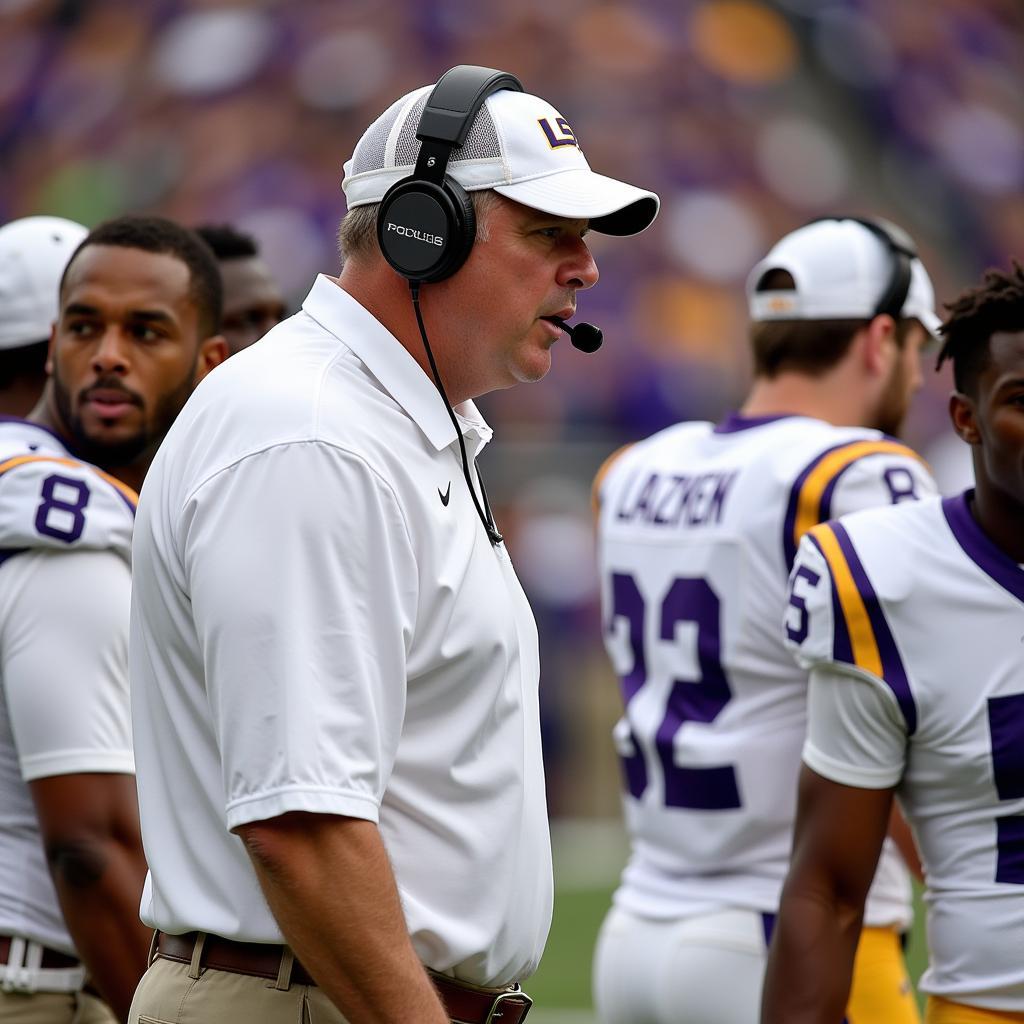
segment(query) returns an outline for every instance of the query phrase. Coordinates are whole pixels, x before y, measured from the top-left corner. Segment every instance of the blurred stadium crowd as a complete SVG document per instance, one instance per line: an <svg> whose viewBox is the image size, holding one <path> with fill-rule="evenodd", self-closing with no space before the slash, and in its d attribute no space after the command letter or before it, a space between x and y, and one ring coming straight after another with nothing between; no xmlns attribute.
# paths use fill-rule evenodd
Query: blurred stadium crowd
<svg viewBox="0 0 1024 1024"><path fill-rule="evenodd" d="M990 266L1024 255L1024 12L1017 0L558 0L445 0L137 0L0 0L0 222L33 213L60 214L90 225L122 212L154 212L188 223L229 222L254 235L294 308L318 271L335 272L342 166L361 130L400 92L433 81L449 65L471 62L510 70L565 113L593 166L660 192L666 205L657 224L627 248L593 239L607 281L581 297L580 314L603 327L607 343L597 357L560 349L546 383L490 396L480 404L499 432L487 473L513 553L540 620L553 813L614 813L618 798L608 732L618 698L599 644L587 492L591 472L613 448L681 418L719 418L748 385L744 277L776 238L804 221L831 212L888 216L914 234L942 302ZM940 461L948 378L926 373L926 386L908 426L907 439Z"/></svg>

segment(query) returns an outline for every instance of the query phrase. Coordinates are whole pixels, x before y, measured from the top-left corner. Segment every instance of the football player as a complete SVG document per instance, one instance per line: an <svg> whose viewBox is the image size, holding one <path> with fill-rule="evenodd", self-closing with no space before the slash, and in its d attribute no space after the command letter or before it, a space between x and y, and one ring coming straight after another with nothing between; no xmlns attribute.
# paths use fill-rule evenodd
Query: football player
<svg viewBox="0 0 1024 1024"><path fill-rule="evenodd" d="M232 354L251 345L285 317L287 311L280 288L263 259L255 239L227 224L219 225L200 225L195 231L212 249L218 263L224 290L224 303L222 331Z"/></svg>
<svg viewBox="0 0 1024 1024"><path fill-rule="evenodd" d="M625 815L633 851L598 942L594 971L596 1004L603 1024L747 1024L757 1018L766 953L789 857L801 747L805 734L807 672L795 666L778 633L786 602L786 580L799 540L808 529L842 511L909 501L934 493L931 475L913 451L894 439L919 379L918 349L937 326L932 286L909 238L894 225L844 218L815 222L784 237L752 271L748 286L756 377L742 410L718 424L683 422L621 453L598 482L600 564L606 645L621 682L625 709L613 735L623 762ZM867 914L850 1020L895 1023L917 1019L898 938L911 919L909 876L895 849L887 843Z"/></svg>
<svg viewBox="0 0 1024 1024"><path fill-rule="evenodd" d="M891 509L865 511L813 528L803 540L792 576L786 636L801 664L810 670L809 726L804 752L794 850L765 988L764 1024L798 1024L840 1019L846 996L863 904L895 793L917 837L925 870L930 965L922 980L929 1024L973 1024L1024 1021L1024 572L1024 273L1016 263L1010 273L989 271L980 287L965 293L950 308L939 361L952 360L955 386L949 409L956 432L972 449L976 486L959 496Z"/></svg>
<svg viewBox="0 0 1024 1024"><path fill-rule="evenodd" d="M0 228L0 415L24 416L35 406L45 385L47 349L52 326L58 315L58 284L69 257L88 232L82 225L59 217L35 216L15 220Z"/></svg>
<svg viewBox="0 0 1024 1024"><path fill-rule="evenodd" d="M131 540L137 488L155 447L197 381L227 354L218 330L221 284L212 256L193 233L163 219L126 217L101 225L86 236L66 265L49 352L50 379L29 418L0 420L0 1020L90 1024L126 1018L136 983L146 967L149 933L137 916L145 873L135 792L128 698L127 651Z"/></svg>

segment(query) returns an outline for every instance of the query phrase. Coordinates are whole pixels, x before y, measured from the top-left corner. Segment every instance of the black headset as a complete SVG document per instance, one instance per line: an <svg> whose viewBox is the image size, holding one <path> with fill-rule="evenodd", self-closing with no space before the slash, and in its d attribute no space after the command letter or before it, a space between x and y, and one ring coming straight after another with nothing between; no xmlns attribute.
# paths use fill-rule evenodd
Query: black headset
<svg viewBox="0 0 1024 1024"><path fill-rule="evenodd" d="M897 225L882 218L869 219L843 215L817 218L809 222L807 226L825 221L836 221L849 220L861 225L885 244L893 259L889 279L871 315L871 319L882 314L887 314L899 321L908 295L912 277L912 260L918 257L916 245L908 233Z"/></svg>
<svg viewBox="0 0 1024 1024"><path fill-rule="evenodd" d="M446 173L453 150L462 146L479 109L490 94L505 89L523 92L522 83L512 74L481 66L461 65L447 71L430 92L415 135L422 143L414 172L391 187L380 201L376 226L379 245L386 260L395 271L412 282L431 283L450 277L463 265L472 248L476 233L476 220L471 198L465 189Z"/></svg>
<svg viewBox="0 0 1024 1024"><path fill-rule="evenodd" d="M413 173L389 188L380 201L376 225L379 247L388 264L409 282L412 304L432 374L458 438L464 477L472 500L491 545L500 545L503 540L489 505L482 478L477 470L480 498L474 487L462 430L448 398L428 338L419 299L421 284L438 282L454 275L467 259L477 236L475 212L469 193L446 172L454 149L462 147L480 108L490 95L503 89L524 92L521 82L512 74L481 66L461 65L448 70L430 91L415 134L422 144ZM597 350L602 340L601 330L586 323L571 327L557 317L546 317L569 335L574 346L589 353Z"/></svg>
<svg viewBox="0 0 1024 1024"><path fill-rule="evenodd" d="M487 97L503 88L523 92L521 81L509 73L479 66L459 65L444 73L430 93L422 113L416 135L422 145L413 173L390 187L380 201L376 225L378 242L384 258L397 273L408 280L413 307L432 374L458 439L464 477L477 513L492 545L501 545L503 538L495 523L478 469L479 499L474 488L462 430L444 388L428 338L419 299L420 284L438 282L452 276L468 258L476 236L476 218L471 198L464 188L446 173L453 150L463 145L476 116Z"/></svg>

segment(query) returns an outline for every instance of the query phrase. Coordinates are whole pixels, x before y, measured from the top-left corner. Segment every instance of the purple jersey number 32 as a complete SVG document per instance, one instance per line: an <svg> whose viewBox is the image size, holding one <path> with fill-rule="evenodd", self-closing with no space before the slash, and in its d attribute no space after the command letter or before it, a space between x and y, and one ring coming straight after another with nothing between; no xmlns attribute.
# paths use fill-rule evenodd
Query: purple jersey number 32
<svg viewBox="0 0 1024 1024"><path fill-rule="evenodd" d="M697 650L700 679L673 679L664 716L656 732L654 748L664 774L665 806L695 810L730 810L742 807L733 766L685 767L675 763L674 738L686 722L711 724L733 696L720 661L720 601L704 578L676 578L671 584L659 607L658 636L663 641L673 641L678 623L689 622L697 626ZM633 665L621 681L627 717L630 703L647 680L644 644L645 602L633 576L616 572L611 578L612 609L608 628L610 632L618 618L626 620ZM631 735L634 753L624 759L625 783L631 795L640 800L648 786L648 766L636 734Z"/></svg>

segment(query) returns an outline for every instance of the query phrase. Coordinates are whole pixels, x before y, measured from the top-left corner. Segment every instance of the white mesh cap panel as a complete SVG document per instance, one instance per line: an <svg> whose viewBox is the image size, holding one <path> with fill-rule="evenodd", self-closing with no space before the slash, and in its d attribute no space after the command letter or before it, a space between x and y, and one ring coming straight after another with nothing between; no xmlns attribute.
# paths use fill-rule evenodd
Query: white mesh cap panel
<svg viewBox="0 0 1024 1024"><path fill-rule="evenodd" d="M402 101L396 102L375 121L357 145L353 155L353 175L385 168L410 168L415 165L421 145L416 136L421 116L429 96L427 92L415 101L406 114L394 144L394 155L391 161L387 160L388 142L394 132L396 120L401 113ZM490 113L483 107L476 117L463 146L453 150L451 162L482 159L501 160L501 151L497 131Z"/></svg>
<svg viewBox="0 0 1024 1024"><path fill-rule="evenodd" d="M395 142L393 164L390 166L403 167L414 165L420 149L420 142L415 138L421 115L430 94L419 98L410 109L399 131Z"/></svg>
<svg viewBox="0 0 1024 1024"><path fill-rule="evenodd" d="M353 170L356 174L384 168L388 141L405 101L401 99L393 104L370 126L357 144L352 157Z"/></svg>
<svg viewBox="0 0 1024 1024"><path fill-rule="evenodd" d="M463 146L454 152L452 160L492 160L502 158L501 145L494 122L488 109L484 105L476 117Z"/></svg>
<svg viewBox="0 0 1024 1024"><path fill-rule="evenodd" d="M447 171L465 190L493 189L514 202L557 216L589 220L594 230L616 235L635 234L648 226L657 214L659 202L657 194L593 172L581 150L569 124L553 106L539 97L509 89L492 93L478 113L463 146L453 151ZM421 149L416 133L431 85L407 94L371 125L346 164L343 188L349 208L380 201L389 188L411 173Z"/></svg>

